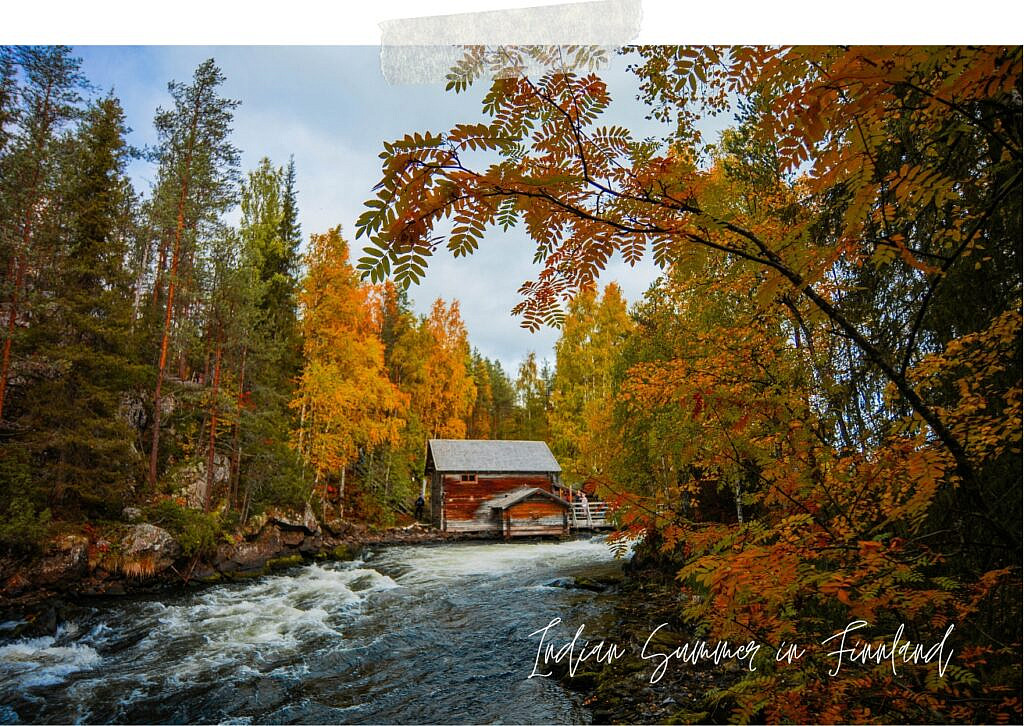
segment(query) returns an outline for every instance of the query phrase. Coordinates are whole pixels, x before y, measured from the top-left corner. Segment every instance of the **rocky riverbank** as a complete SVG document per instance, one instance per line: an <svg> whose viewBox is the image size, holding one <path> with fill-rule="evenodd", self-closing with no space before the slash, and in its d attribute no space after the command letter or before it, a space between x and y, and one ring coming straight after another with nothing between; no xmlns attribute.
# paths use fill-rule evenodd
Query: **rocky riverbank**
<svg viewBox="0 0 1024 726"><path fill-rule="evenodd" d="M243 529L219 543L214 551L187 557L178 541L166 530L149 523L134 523L106 532L86 531L56 537L39 557L18 559L11 557L0 558L0 638L51 634L79 602L90 599L156 592L257 576L278 569L317 559L354 560L366 545L397 544L445 541L453 536L419 524L376 531L341 519L320 523L308 508L302 515L274 510L252 518Z"/></svg>
<svg viewBox="0 0 1024 726"><path fill-rule="evenodd" d="M728 723L733 703L728 697L719 698L715 695L740 679L742 673L736 664L683 664L667 668L656 684L651 682L655 661L641 658L647 638L664 622L647 646L647 653L668 653L681 644L694 639L693 627L679 618L682 603L692 595L682 590L672 577L675 569L670 562L648 560L641 554L625 567L623 580L614 586L619 602L603 620L588 625L587 634L595 642L601 639L619 646L625 655L608 663L585 662L570 676L567 662L555 664L553 670L564 687L585 693L584 703L591 709L595 723Z"/></svg>

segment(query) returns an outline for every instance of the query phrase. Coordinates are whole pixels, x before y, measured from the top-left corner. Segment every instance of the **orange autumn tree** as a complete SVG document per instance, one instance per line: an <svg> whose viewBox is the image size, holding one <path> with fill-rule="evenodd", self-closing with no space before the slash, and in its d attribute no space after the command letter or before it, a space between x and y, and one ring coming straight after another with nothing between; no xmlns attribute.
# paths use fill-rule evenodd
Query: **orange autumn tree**
<svg viewBox="0 0 1024 726"><path fill-rule="evenodd" d="M564 471L581 481L591 476L607 474L608 464L614 450L611 415L614 398L613 373L619 346L632 328L621 289L616 283L609 283L599 299L595 288L584 289L570 304L560 337L555 346L556 366L552 384L552 411L549 417L553 449Z"/></svg>
<svg viewBox="0 0 1024 726"><path fill-rule="evenodd" d="M653 299L652 319L664 320L665 346L639 356L621 380L620 411L631 407L646 430L623 429L623 457L650 466L611 483L625 490L622 517L682 562L680 578L702 598L684 613L721 638L752 630L771 644L795 635L822 637L856 616L872 621L872 635L884 640L904 620L924 636L954 623L960 661L941 678L923 668L897 678L880 666L828 678L814 658L793 669L766 667L721 696L742 720L949 720L1019 718L1021 507L1020 479L1021 49L1000 47L880 48L645 47L632 50L640 92L652 115L673 124L663 140L636 140L627 129L600 120L611 99L599 75L572 71L600 56L579 48L473 48L452 72L450 86L461 92L488 70L499 70L484 100L485 123L458 124L445 133L417 133L385 146L382 181L357 227L371 242L359 266L367 275L415 282L442 242L456 255L473 252L488 227L524 223L542 268L517 308L529 329L564 320L563 305L618 253L632 262L648 251L674 274L664 296ZM685 498L711 489L732 495L736 517L695 520ZM743 123L714 146L697 132L697 119L736 106ZM527 56L556 67L538 79L519 74ZM660 457L639 456L652 440Z"/></svg>
<svg viewBox="0 0 1024 726"><path fill-rule="evenodd" d="M378 336L366 286L360 282L348 260L348 245L341 235L339 226L324 234L312 234L305 262L307 272L299 296L304 344L304 365L295 396L290 405L300 413L300 424L295 433L295 445L312 471L322 501L327 502L327 485L336 485L339 517L343 515L346 472L357 460L361 450L398 442L409 400L388 378L384 366L384 348Z"/></svg>
<svg viewBox="0 0 1024 726"><path fill-rule="evenodd" d="M422 320L421 327L430 343L425 352L422 388L416 392L414 404L429 438L466 438L467 421L471 416L477 392L472 373L469 367L470 355L467 333L460 314L458 300L447 304L439 297L432 306L430 314Z"/></svg>

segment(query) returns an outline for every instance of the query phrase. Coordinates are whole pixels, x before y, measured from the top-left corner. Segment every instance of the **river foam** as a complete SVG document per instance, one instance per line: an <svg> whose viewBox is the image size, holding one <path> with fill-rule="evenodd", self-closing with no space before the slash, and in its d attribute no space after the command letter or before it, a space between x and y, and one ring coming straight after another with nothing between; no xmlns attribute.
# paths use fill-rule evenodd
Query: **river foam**
<svg viewBox="0 0 1024 726"><path fill-rule="evenodd" d="M0 682L16 681L26 688L57 685L63 683L71 673L94 668L100 664L102 659L95 649L86 644L74 643L63 645L67 631L61 628L55 636L47 636L20 640L8 645L0 646Z"/></svg>
<svg viewBox="0 0 1024 726"><path fill-rule="evenodd" d="M361 561L307 565L281 573L168 597L125 600L93 609L52 636L0 643L0 722L406 722L585 721L581 707L554 683L527 679L535 645L528 634L555 615L587 617L604 607L596 594L539 586L558 577L571 577L619 567L605 543L597 539L552 543L461 543L432 546L382 548Z"/></svg>

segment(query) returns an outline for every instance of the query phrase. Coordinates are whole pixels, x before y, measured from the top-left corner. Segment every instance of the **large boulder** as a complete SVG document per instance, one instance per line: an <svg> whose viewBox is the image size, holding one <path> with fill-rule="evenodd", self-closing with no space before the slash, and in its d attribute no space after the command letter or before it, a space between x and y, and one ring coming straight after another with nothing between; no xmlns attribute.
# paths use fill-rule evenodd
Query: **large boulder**
<svg viewBox="0 0 1024 726"><path fill-rule="evenodd" d="M194 460L180 469L175 476L179 483L179 489L178 494L184 498L188 506L197 509L202 509L205 505L207 497L207 488L209 480L207 474L207 461L205 457L200 460ZM230 480L231 468L230 459L226 456L218 453L214 456L213 475L213 487L215 491Z"/></svg>
<svg viewBox="0 0 1024 726"><path fill-rule="evenodd" d="M316 518L311 506L307 503L304 511L300 516L297 512L274 509L267 512L268 521L274 523L280 528L285 529L300 530L310 534L319 534L321 530L320 525Z"/></svg>
<svg viewBox="0 0 1024 726"><path fill-rule="evenodd" d="M55 543L55 552L43 558L36 569L33 578L37 586L54 586L62 588L79 580L87 575L89 568L88 539L84 537L75 535L70 535L59 538Z"/></svg>
<svg viewBox="0 0 1024 726"><path fill-rule="evenodd" d="M269 520L267 513L260 513L260 514L249 517L243 526L241 532L244 538L250 540L256 538L260 533Z"/></svg>
<svg viewBox="0 0 1024 726"><path fill-rule="evenodd" d="M121 542L121 563L119 568L124 573L135 576L146 576L159 573L169 568L181 554L181 547L168 531L150 524L138 524L131 527Z"/></svg>
<svg viewBox="0 0 1024 726"><path fill-rule="evenodd" d="M243 542L233 545L221 545L218 549L214 565L219 571L225 574L244 574L262 571L267 560L278 557L286 552L287 546L282 542L280 534L276 528L269 527L264 529L257 540L253 542Z"/></svg>
<svg viewBox="0 0 1024 726"><path fill-rule="evenodd" d="M323 549L323 537L318 534L305 537L299 546L299 551L304 554L311 555L318 553Z"/></svg>
<svg viewBox="0 0 1024 726"><path fill-rule="evenodd" d="M141 393L135 392L127 392L122 395L119 405L117 415L120 419L136 430L141 431L146 427L149 417L147 405L148 401Z"/></svg>

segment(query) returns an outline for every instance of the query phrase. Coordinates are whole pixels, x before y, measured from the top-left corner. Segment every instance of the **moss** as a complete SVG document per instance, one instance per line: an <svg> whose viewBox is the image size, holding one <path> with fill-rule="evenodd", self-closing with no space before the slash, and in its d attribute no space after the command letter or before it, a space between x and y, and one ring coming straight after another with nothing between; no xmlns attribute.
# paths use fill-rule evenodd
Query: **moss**
<svg viewBox="0 0 1024 726"><path fill-rule="evenodd" d="M600 674L595 671L587 671L583 672L577 672L575 675L566 677L562 682L563 685L574 690L586 690L593 689L596 685Z"/></svg>
<svg viewBox="0 0 1024 726"><path fill-rule="evenodd" d="M353 545L345 544L341 544L330 550L327 554L331 559L338 560L347 561L355 559L358 555L359 549Z"/></svg>
<svg viewBox="0 0 1024 726"><path fill-rule="evenodd" d="M302 564L305 560L300 554L296 554L268 559L263 568L268 571L290 567Z"/></svg>
<svg viewBox="0 0 1024 726"><path fill-rule="evenodd" d="M265 569L256 569L254 570L241 570L230 573L224 573L224 577L231 580L244 580L259 577L265 574Z"/></svg>
<svg viewBox="0 0 1024 726"><path fill-rule="evenodd" d="M710 712L706 711L695 711L684 709L680 709L673 714L665 723L670 725L681 724L708 723L710 716Z"/></svg>
<svg viewBox="0 0 1024 726"><path fill-rule="evenodd" d="M206 513L178 505L172 500L164 500L148 508L145 513L147 520L168 530L180 544L184 557L191 557L197 554L210 555L215 551L224 529L217 512Z"/></svg>

